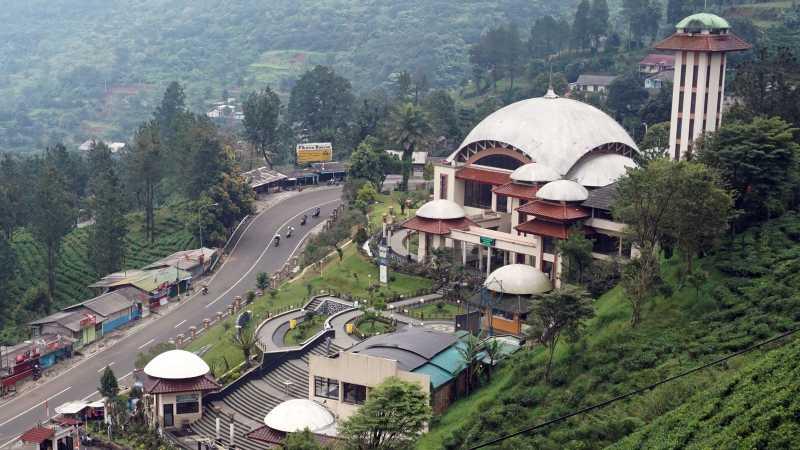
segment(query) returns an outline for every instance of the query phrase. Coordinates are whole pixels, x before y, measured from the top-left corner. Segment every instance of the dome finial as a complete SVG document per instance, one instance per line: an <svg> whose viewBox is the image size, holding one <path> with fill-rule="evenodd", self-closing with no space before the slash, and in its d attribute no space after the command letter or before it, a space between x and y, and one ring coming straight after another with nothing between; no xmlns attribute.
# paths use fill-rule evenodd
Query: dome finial
<svg viewBox="0 0 800 450"><path fill-rule="evenodd" d="M559 97L554 91L553 87L552 76L552 61L550 61L549 72L549 76L548 89L544 97L545 98L550 99L554 99Z"/></svg>

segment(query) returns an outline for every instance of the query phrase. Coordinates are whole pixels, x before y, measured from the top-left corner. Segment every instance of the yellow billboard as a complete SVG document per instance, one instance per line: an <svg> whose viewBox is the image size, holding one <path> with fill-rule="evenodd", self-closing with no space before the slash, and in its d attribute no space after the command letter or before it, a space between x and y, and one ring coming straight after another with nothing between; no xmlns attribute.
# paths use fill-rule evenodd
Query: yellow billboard
<svg viewBox="0 0 800 450"><path fill-rule="evenodd" d="M297 159L297 163L300 164L318 162L332 161L332 143L306 143L304 144L297 144L296 151Z"/></svg>

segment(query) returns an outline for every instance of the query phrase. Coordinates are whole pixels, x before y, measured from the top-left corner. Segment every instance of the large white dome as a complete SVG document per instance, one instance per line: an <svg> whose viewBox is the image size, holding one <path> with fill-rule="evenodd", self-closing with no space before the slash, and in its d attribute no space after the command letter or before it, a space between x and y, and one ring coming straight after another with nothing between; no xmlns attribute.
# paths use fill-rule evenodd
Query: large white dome
<svg viewBox="0 0 800 450"><path fill-rule="evenodd" d="M568 180L558 180L547 183L536 192L536 197L544 200L569 202L584 201L588 199L588 191L580 184L574 181Z"/></svg>
<svg viewBox="0 0 800 450"><path fill-rule="evenodd" d="M185 379L198 377L207 374L210 370L209 366L198 356L193 353L186 351L177 349L164 352L152 359L144 368L144 373L152 377L166 379Z"/></svg>
<svg viewBox="0 0 800 450"><path fill-rule="evenodd" d="M462 207L458 204L450 200L444 199L437 199L424 204L416 211L416 216L429 219L441 219L445 220L450 219L459 219L465 217L465 213Z"/></svg>
<svg viewBox="0 0 800 450"><path fill-rule="evenodd" d="M590 151L604 144L620 143L637 150L636 145L624 128L611 117L602 111L588 104L579 101L557 97L540 97L520 101L499 109L482 120L466 137L457 151L448 157L448 161L453 161L462 149L471 144L482 141L495 141L511 145L529 156L533 162L544 164L564 176L581 157Z"/></svg>
<svg viewBox="0 0 800 450"><path fill-rule="evenodd" d="M552 290L552 284L546 274L529 265L521 264L510 264L497 269L488 276L484 284L487 289L494 292L517 295L529 295L540 294Z"/></svg>
<svg viewBox="0 0 800 450"><path fill-rule="evenodd" d="M533 183L536 182L547 182L557 180L561 177L556 171L540 163L529 163L519 167L511 173L510 178L514 181Z"/></svg>
<svg viewBox="0 0 800 450"><path fill-rule="evenodd" d="M568 179L574 180L584 186L595 187L601 187L606 186L614 182L627 173L627 168L634 168L638 165L630 158L622 155L610 153L596 153L588 156L577 163L570 171L567 176Z"/></svg>
<svg viewBox="0 0 800 450"><path fill-rule="evenodd" d="M302 431L306 428L313 432L329 427L334 423L334 416L329 410L320 404L311 400L305 399L293 399L282 402L273 408L265 417L264 422L269 428L288 433Z"/></svg>

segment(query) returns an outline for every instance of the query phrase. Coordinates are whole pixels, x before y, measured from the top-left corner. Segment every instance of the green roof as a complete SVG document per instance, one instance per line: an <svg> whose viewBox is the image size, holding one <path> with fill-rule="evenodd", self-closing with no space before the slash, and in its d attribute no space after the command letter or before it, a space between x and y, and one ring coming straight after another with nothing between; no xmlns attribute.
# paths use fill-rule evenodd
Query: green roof
<svg viewBox="0 0 800 450"><path fill-rule="evenodd" d="M191 274L187 271L173 267L164 268L144 271L144 273L133 279L126 280L126 284L130 284L146 292L153 292L163 285L173 285L177 280L181 281L191 278Z"/></svg>
<svg viewBox="0 0 800 450"><path fill-rule="evenodd" d="M454 378L453 375L431 363L427 363L413 371L415 373L425 374L429 376L432 389L436 389L441 386L447 383Z"/></svg>
<svg viewBox="0 0 800 450"><path fill-rule="evenodd" d="M676 26L677 29L731 29L730 24L724 19L714 14L708 13L698 13L689 16L680 21Z"/></svg>

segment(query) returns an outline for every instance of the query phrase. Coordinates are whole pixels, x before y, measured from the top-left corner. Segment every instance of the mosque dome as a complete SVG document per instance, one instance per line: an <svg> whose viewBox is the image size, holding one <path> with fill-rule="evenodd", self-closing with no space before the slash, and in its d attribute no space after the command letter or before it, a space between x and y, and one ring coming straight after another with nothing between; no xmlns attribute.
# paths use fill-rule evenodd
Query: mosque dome
<svg viewBox="0 0 800 450"><path fill-rule="evenodd" d="M552 284L547 275L532 266L524 264L510 264L499 268L492 272L487 278L483 285L490 291L506 294L521 295L531 295L540 294L552 290Z"/></svg>
<svg viewBox="0 0 800 450"><path fill-rule="evenodd" d="M557 180L562 177L554 170L542 164L536 163L530 163L521 166L512 172L510 176L511 180L514 181L527 183L546 182Z"/></svg>
<svg viewBox="0 0 800 450"><path fill-rule="evenodd" d="M577 182L569 180L558 180L547 183L536 192L536 197L544 200L555 201L573 202L584 201L588 198L588 193L587 189Z"/></svg>
<svg viewBox="0 0 800 450"><path fill-rule="evenodd" d="M708 13L695 13L683 19L676 25L676 29L681 30L729 30L731 27L728 21L714 14Z"/></svg>
<svg viewBox="0 0 800 450"><path fill-rule="evenodd" d="M274 407L265 417L264 422L269 428L279 431L289 433L301 431L307 428L312 432L318 431L326 428L332 425L335 419L332 413L322 405L314 401L306 399L292 399L283 402Z"/></svg>
<svg viewBox="0 0 800 450"><path fill-rule="evenodd" d="M586 103L550 94L544 97L523 100L504 107L487 116L470 132L456 151L448 157L448 161L454 161L458 158L463 159L467 156L466 148L474 144L487 142L491 145L510 146L527 156L532 161L552 169L562 177L586 154L599 147L615 145L635 151L637 147L624 128L611 117L599 109Z"/></svg>
<svg viewBox="0 0 800 450"><path fill-rule="evenodd" d="M574 180L583 186L592 187L601 187L606 186L614 182L627 173L627 168L634 168L638 166L631 158L621 155L613 153L596 153L587 156L574 165L567 175L567 179Z"/></svg>
<svg viewBox="0 0 800 450"><path fill-rule="evenodd" d="M458 204L450 200L444 199L439 199L424 203L417 211L415 216L428 219L446 220L453 219L460 219L465 217L464 209Z"/></svg>
<svg viewBox="0 0 800 450"><path fill-rule="evenodd" d="M151 377L165 379L186 379L199 377L205 375L211 370L204 360L193 353L183 350L177 349L164 352L152 359L144 368L144 373Z"/></svg>

